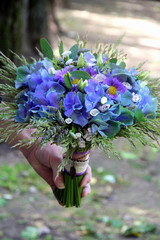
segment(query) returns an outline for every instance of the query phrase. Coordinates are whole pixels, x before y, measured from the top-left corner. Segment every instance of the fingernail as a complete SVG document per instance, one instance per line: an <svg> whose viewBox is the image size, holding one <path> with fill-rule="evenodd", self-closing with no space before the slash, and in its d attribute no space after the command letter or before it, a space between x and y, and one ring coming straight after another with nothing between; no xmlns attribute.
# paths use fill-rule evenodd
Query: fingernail
<svg viewBox="0 0 160 240"><path fill-rule="evenodd" d="M61 184L57 186L59 189L64 189L65 188L64 184Z"/></svg>
<svg viewBox="0 0 160 240"><path fill-rule="evenodd" d="M80 183L80 187L85 187L85 184L84 183Z"/></svg>

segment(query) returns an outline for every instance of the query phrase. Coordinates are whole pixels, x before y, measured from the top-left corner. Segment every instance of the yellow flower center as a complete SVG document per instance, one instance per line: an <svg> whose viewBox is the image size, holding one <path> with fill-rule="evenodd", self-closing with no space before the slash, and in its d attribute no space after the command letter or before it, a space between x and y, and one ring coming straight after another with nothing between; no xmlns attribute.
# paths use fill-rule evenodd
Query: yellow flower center
<svg viewBox="0 0 160 240"><path fill-rule="evenodd" d="M73 79L72 82L74 84L79 84L77 83L81 80L77 79Z"/></svg>
<svg viewBox="0 0 160 240"><path fill-rule="evenodd" d="M110 86L108 90L108 93L112 95L116 95L117 91L116 87L112 86Z"/></svg>

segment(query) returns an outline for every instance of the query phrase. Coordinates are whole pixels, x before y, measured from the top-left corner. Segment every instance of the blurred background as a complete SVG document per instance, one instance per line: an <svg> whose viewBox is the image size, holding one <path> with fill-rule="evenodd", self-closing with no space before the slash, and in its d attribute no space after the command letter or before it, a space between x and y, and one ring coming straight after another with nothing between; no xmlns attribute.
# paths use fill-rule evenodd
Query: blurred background
<svg viewBox="0 0 160 240"><path fill-rule="evenodd" d="M111 239L116 240L136 238L146 240L160 240L160 159L158 150L152 148L137 146L136 150L126 142L115 141L115 147L119 149L121 159L105 156L98 148L92 152L90 163L93 169L92 188L92 193L83 200L81 209L65 209L58 205L46 183L36 175L18 150L12 149L5 143L0 145L0 240L23 240L27 239L40 240L63 240L67 239L76 240L89 240L94 239L107 240ZM130 0L48 0L0 0L0 50L15 61L9 49L28 58L31 56L38 57L35 48L39 46L39 39L43 37L47 38L53 47L56 54L58 40L63 39L66 50L73 45L78 34L81 39L87 40L89 48L94 48L98 42L106 43L115 42L124 32L125 35L119 48L124 50L127 55L127 64L129 68L145 61L144 69L150 71L153 77L159 77L160 49L160 1Z"/></svg>

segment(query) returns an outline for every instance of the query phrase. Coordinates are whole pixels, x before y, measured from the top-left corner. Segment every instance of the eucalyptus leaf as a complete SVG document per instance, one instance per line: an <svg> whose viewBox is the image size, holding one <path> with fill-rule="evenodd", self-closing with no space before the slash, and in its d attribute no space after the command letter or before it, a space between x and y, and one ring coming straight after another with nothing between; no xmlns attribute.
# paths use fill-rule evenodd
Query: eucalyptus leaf
<svg viewBox="0 0 160 240"><path fill-rule="evenodd" d="M78 51L79 49L78 44L76 44L72 46L69 51L71 51L70 58L73 58L71 59L76 60L76 55L77 57Z"/></svg>
<svg viewBox="0 0 160 240"><path fill-rule="evenodd" d="M68 89L72 89L72 85L70 79L69 74L65 74L64 77L64 82L66 86Z"/></svg>
<svg viewBox="0 0 160 240"><path fill-rule="evenodd" d="M117 63L117 58L113 58L108 61L112 63Z"/></svg>
<svg viewBox="0 0 160 240"><path fill-rule="evenodd" d="M59 53L62 58L62 53L64 52L63 41L60 41L58 46L59 48Z"/></svg>
<svg viewBox="0 0 160 240"><path fill-rule="evenodd" d="M52 48L48 41L44 38L42 38L41 37L40 42L41 49L45 56L52 60L54 56Z"/></svg>
<svg viewBox="0 0 160 240"><path fill-rule="evenodd" d="M137 123L138 122L146 121L142 112L140 109L136 108L134 111L135 115L135 119Z"/></svg>
<svg viewBox="0 0 160 240"><path fill-rule="evenodd" d="M87 79L91 79L90 73L89 75L87 72L86 72L79 70L74 71L70 72L70 74L73 78L77 79L81 79L86 80Z"/></svg>
<svg viewBox="0 0 160 240"><path fill-rule="evenodd" d="M121 68L125 69L126 65L125 62L121 62L118 64Z"/></svg>

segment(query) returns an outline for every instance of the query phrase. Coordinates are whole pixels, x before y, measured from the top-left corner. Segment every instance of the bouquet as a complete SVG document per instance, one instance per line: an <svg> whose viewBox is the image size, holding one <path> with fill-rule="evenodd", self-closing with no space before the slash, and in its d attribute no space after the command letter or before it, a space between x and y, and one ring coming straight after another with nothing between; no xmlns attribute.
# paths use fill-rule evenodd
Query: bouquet
<svg viewBox="0 0 160 240"><path fill-rule="evenodd" d="M85 42L79 40L67 51L64 50L63 42L59 41L59 57L55 56L51 47L47 40L43 38L40 41L41 51L38 50L40 56L39 60L34 59L28 60L13 53L22 64L18 67L9 59L1 53L0 60L2 63L0 70L0 78L4 80L0 85L0 94L2 98L0 113L0 121L7 121L6 126L1 128L1 141L4 141L16 131L17 134L27 128L32 128L36 129L30 142L24 140L17 143L22 146L26 145L30 146L40 139L42 147L49 142L63 147L65 156L59 167L59 171L63 171L65 185L65 189L55 189L55 196L64 206L69 207L74 206L79 207L81 202L81 190L80 183L85 173L89 159L90 150L95 147L99 147L105 152L115 152L114 146L112 142L114 138L123 137L127 139L136 146L139 142L144 145L157 146L158 138L160 135L160 119L158 103L159 93L159 81L150 77L148 73L142 70L142 64L131 68L126 68L125 60L126 56L123 52L118 50L116 44L99 45L94 52L87 48Z"/></svg>

